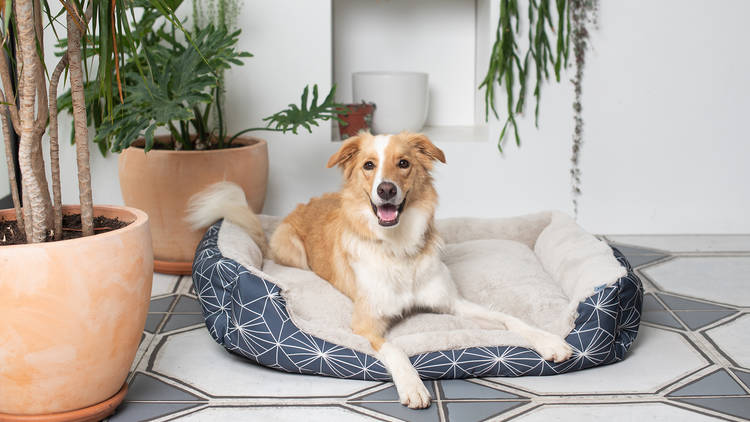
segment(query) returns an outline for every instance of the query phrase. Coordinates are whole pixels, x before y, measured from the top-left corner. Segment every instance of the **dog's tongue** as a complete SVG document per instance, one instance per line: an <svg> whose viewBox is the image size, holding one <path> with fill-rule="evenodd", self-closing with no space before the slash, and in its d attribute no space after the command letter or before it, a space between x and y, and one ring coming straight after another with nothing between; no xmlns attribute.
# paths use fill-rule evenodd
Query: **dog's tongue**
<svg viewBox="0 0 750 422"><path fill-rule="evenodd" d="M382 205L377 207L377 214L379 218L383 221L392 221L396 219L398 213L398 209L395 205L388 204Z"/></svg>

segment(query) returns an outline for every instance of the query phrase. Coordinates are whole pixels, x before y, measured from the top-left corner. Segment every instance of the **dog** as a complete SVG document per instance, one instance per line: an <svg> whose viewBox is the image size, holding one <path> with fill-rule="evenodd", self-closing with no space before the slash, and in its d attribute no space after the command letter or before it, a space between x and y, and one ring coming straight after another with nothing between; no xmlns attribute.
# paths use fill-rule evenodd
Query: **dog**
<svg viewBox="0 0 750 422"><path fill-rule="evenodd" d="M545 360L561 362L572 356L572 349L562 338L532 326L510 315L488 309L465 299L460 295L448 269L441 259L442 240L435 228L434 215L438 199L431 172L436 162L446 163L444 153L423 134L404 132L393 135L374 135L365 132L344 141L339 150L328 160L327 167L339 166L343 173L343 186L339 192L326 194L299 205L278 226L267 245L259 220L246 205L244 194L238 186L222 182L193 197L189 210L189 222L195 227L208 226L220 218L224 218L243 227L267 255L280 264L313 271L353 301L352 331L366 338L392 377L402 404L412 408L429 408L431 397L405 352L385 338L389 325L415 309L451 314L473 320L482 325L513 331L524 337Z"/></svg>

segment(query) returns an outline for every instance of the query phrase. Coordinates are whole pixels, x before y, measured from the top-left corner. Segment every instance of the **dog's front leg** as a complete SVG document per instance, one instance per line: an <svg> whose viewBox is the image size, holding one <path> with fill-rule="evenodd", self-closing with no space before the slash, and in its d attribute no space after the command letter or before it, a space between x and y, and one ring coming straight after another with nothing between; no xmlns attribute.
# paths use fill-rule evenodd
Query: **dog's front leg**
<svg viewBox="0 0 750 422"><path fill-rule="evenodd" d="M405 352L395 345L387 341L383 338L388 322L384 319L373 316L366 304L355 303L351 326L355 334L365 337L376 351L376 356L384 365L391 375L399 396L400 402L410 408L417 409L430 407L431 396Z"/></svg>
<svg viewBox="0 0 750 422"><path fill-rule="evenodd" d="M494 311L460 297L454 300L450 309L451 313L457 316L472 319L479 322L494 324L499 327L504 327L519 334L531 343L533 349L539 353L543 359L558 363L569 359L572 355L572 349L565 340L558 336L530 325L515 317L501 312Z"/></svg>

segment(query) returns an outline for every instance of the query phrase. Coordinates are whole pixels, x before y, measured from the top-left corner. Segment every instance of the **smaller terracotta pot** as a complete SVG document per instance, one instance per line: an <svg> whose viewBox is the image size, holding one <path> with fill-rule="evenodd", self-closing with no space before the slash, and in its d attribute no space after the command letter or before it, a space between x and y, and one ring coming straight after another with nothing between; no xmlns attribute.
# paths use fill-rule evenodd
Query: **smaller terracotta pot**
<svg viewBox="0 0 750 422"><path fill-rule="evenodd" d="M127 389L124 384L140 342L149 306L153 272L153 256L147 215L139 210L125 207L95 206L93 214L130 222L126 227L92 236L54 242L5 246L0 247L0 421L79 421L100 420L110 414L123 399ZM15 219L15 212L11 210L0 210L0 219ZM67 206L62 210L67 214L81 213L79 206Z"/></svg>
<svg viewBox="0 0 750 422"><path fill-rule="evenodd" d="M125 205L144 210L150 217L156 272L174 274L189 274L197 245L204 234L204 230L192 230L184 220L189 198L217 181L230 181L242 186L251 209L260 214L265 200L268 176L268 151L266 141L258 138L240 137L235 140L236 147L224 149L195 151L152 150L145 154L143 147L132 146L123 151L119 158L119 177L121 191ZM157 142L166 143L170 141L170 136L157 137Z"/></svg>
<svg viewBox="0 0 750 422"><path fill-rule="evenodd" d="M339 131L341 139L345 139L349 137L357 135L361 130L370 130L372 123L372 117L376 107L374 103L360 103L356 104L347 104L338 110L350 110L344 114L338 116L344 122L339 122Z"/></svg>

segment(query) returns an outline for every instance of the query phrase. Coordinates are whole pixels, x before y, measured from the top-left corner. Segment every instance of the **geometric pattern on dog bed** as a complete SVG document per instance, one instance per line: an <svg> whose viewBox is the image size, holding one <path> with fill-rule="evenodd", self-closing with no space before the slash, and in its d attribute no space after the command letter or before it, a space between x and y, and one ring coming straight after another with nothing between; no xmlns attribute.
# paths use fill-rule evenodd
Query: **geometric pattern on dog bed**
<svg viewBox="0 0 750 422"><path fill-rule="evenodd" d="M218 246L218 236L222 220L210 227L197 248L193 266L193 279L210 335L229 351L264 366L288 372L364 380L385 381L391 379L383 365L373 356L323 340L300 330L290 317L279 286L254 274L233 259L222 256ZM553 375L621 361L636 337L640 321L643 293L641 282L623 255L613 248L614 257L627 269L627 273L613 284L597 288L594 294L579 303L574 328L566 338L575 353L569 360L559 363L545 361L532 349L516 346L472 347L417 354L409 358L423 379L442 379L493 376Z"/></svg>

